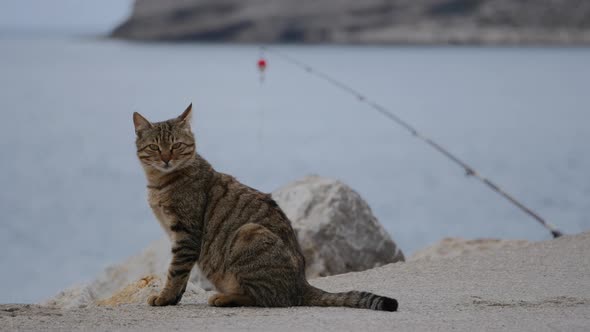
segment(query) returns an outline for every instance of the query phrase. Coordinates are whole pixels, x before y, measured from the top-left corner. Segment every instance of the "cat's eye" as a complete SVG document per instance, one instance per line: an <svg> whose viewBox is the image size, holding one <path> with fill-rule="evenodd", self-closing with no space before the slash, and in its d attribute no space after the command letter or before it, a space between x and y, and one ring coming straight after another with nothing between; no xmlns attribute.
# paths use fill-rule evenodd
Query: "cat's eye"
<svg viewBox="0 0 590 332"><path fill-rule="evenodd" d="M151 144L147 146L152 150L156 151L160 149L159 148L158 146L154 144Z"/></svg>
<svg viewBox="0 0 590 332"><path fill-rule="evenodd" d="M177 149L181 147L183 143L178 142L172 145L172 149Z"/></svg>

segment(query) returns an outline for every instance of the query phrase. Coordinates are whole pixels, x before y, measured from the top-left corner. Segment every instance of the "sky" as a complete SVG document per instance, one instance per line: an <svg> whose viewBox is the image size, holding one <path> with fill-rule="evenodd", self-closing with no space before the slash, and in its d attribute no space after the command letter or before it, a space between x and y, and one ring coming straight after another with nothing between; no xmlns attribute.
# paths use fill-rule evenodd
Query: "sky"
<svg viewBox="0 0 590 332"><path fill-rule="evenodd" d="M129 15L132 4L132 0L99 0L95 1L77 0L0 0L0 31L66 31L78 33L108 32Z"/></svg>

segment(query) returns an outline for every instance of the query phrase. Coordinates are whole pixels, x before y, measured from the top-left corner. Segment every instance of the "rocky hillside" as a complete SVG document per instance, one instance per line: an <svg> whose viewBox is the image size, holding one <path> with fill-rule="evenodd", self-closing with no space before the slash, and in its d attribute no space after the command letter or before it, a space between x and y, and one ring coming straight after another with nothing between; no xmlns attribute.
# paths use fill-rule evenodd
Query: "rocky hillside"
<svg viewBox="0 0 590 332"><path fill-rule="evenodd" d="M435 44L461 43L467 44L590 44L590 1L586 0L357 0L180 0L173 1L136 0L132 15L112 32L112 37L139 40L160 40L265 43L291 42L304 43L385 43Z"/></svg>

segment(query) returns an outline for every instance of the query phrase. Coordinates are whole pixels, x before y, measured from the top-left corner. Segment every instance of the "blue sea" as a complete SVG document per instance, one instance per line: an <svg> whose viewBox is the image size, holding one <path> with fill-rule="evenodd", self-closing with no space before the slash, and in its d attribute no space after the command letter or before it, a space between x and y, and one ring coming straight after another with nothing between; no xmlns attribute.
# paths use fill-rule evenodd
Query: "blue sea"
<svg viewBox="0 0 590 332"><path fill-rule="evenodd" d="M46 299L69 285L90 280L105 267L133 254L164 235L147 206L144 176L135 156L132 112L138 111L155 122L179 115L191 101L194 105L194 127L200 152L220 171L230 173L249 185L268 192L311 173L342 180L361 194L406 255L446 237L525 239L536 241L550 239L550 235L536 221L475 180L466 177L462 169L350 95L267 53L268 67L262 84L256 66L260 51L257 46L202 44L147 44L91 38L0 37L0 302L34 302ZM590 230L590 48L575 48L275 46L277 50L308 63L365 93L466 161L567 234Z"/></svg>

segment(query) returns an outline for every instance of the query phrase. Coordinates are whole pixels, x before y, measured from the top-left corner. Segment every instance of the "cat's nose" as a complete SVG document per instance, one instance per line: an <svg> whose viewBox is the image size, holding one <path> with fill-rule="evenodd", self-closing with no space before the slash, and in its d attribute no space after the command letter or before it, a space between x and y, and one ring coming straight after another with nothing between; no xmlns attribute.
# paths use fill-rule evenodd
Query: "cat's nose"
<svg viewBox="0 0 590 332"><path fill-rule="evenodd" d="M167 166L168 164L171 159L171 155L169 154L162 154L161 157L162 160Z"/></svg>

